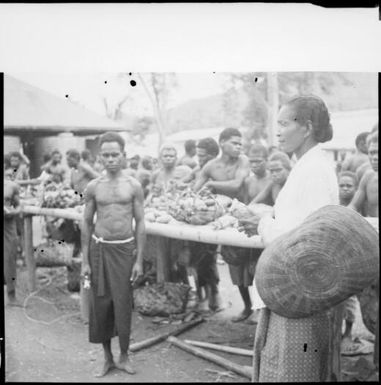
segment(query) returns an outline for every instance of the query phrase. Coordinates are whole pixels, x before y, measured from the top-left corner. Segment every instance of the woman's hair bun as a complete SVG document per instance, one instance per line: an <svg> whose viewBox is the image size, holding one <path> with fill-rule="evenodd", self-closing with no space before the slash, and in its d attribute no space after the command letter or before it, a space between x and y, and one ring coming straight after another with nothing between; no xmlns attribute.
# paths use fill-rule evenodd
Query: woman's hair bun
<svg viewBox="0 0 381 385"><path fill-rule="evenodd" d="M333 129L330 121L330 117L327 106L321 98L313 95L307 96L300 96L293 99L286 103L294 109L296 116L296 121L302 125L307 125L310 121L313 131L313 135L316 141L322 143L331 140L333 136Z"/></svg>

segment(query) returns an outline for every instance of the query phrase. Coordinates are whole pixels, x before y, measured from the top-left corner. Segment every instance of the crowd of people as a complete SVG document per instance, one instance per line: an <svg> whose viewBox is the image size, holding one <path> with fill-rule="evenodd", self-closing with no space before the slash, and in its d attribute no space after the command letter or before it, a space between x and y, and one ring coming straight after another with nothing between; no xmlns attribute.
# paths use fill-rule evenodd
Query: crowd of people
<svg viewBox="0 0 381 385"><path fill-rule="evenodd" d="M19 212L19 186L55 183L67 183L82 196L85 207L82 235L82 274L91 277L89 332L90 342L103 344L105 362L98 376L103 376L114 366L131 374L136 373L128 356L132 306L132 285L144 274L143 263L146 241L144 218L144 205L154 197L165 193L169 188L189 186L196 192L206 187L214 193L235 198L247 205L261 203L275 207L273 216L254 217L240 222L240 230L249 235L260 234L265 246L278 236L297 226L312 212L325 205L340 204L353 209L367 217L378 217L378 124L368 133L361 133L355 140L356 152L337 167L329 161L320 144L330 140L333 132L327 107L319 97L297 97L283 106L278 116L279 132L279 146L270 149L261 144L253 143L245 155L242 150L242 134L237 128L225 128L217 141L210 137L185 142L185 154L180 158L174 145L166 142L160 149L158 159L149 156L126 158L124 140L117 133L106 133L100 137L98 156L94 159L89 151L68 150L66 154L69 176L62 164L62 154L56 149L46 158L39 177L30 180L28 169L30 162L22 153L14 152L4 158L4 272L10 304L16 302L15 289L17 241L23 230L16 231ZM245 322L258 325L257 330L266 330L265 336L255 337L254 350L262 343L259 353L254 355L254 379L261 382L274 381L321 381L341 377L332 363L338 351L328 353L330 323L326 313L301 319L289 319L271 312L261 300L255 286L255 267L262 250L185 241L180 244L191 255L188 264L196 272L199 306L208 306L211 311L219 311L223 306L219 293L219 277L217 259L220 254L226 261L239 256L240 264L228 264L232 283L240 292L244 309L232 318L233 322ZM354 349L351 334L354 318L355 295L345 302L343 348ZM120 348L120 359L115 364L111 348L111 337L119 336ZM317 354L312 349L305 353L296 347L298 343L314 345L317 340L322 349ZM175 257L170 259L173 269L178 262ZM187 281L187 274L182 274L179 279Z"/></svg>

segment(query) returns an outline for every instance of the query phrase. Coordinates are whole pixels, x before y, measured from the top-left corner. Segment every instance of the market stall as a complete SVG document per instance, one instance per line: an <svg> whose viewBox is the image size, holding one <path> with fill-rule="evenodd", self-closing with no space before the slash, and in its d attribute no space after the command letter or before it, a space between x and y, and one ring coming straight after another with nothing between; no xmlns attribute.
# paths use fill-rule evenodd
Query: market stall
<svg viewBox="0 0 381 385"><path fill-rule="evenodd" d="M154 235L183 240L195 241L199 242L251 248L263 248L264 246L260 236L247 237L244 233L239 232L236 228L215 229L212 224L202 225L193 225L172 219L169 223L162 223L146 221L146 233L150 235ZM35 267L33 251L33 241L32 216L35 215L57 217L77 221L81 227L83 214L76 208L57 209L55 208L42 208L37 206L23 205L22 212L24 215L25 241L25 249L26 261L28 269L30 290L35 290ZM365 218L378 232L378 218Z"/></svg>

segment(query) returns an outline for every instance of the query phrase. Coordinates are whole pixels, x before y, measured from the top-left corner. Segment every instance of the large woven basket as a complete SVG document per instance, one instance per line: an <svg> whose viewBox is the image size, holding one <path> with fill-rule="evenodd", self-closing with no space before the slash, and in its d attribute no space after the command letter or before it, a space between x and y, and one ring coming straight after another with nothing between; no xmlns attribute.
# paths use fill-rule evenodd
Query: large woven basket
<svg viewBox="0 0 381 385"><path fill-rule="evenodd" d="M266 306L279 315L289 318L302 318L318 313L330 308L362 290L371 284L379 275L379 235L368 222L355 211L345 207L329 205L318 210L312 214L298 227L273 241L263 252L257 264L256 277L256 283L258 291Z"/></svg>

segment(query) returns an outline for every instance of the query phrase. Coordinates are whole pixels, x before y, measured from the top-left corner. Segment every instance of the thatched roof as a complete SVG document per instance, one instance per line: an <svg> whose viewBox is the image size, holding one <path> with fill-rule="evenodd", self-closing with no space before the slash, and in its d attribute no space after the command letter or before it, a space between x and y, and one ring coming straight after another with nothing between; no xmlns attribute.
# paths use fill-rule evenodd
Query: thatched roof
<svg viewBox="0 0 381 385"><path fill-rule="evenodd" d="M127 131L124 127L111 120L63 98L58 97L50 93L5 74L4 79L4 130L5 134L19 134L27 132L35 132L41 134L53 134L61 132L72 132L78 135L87 135L100 134L106 131Z"/></svg>

